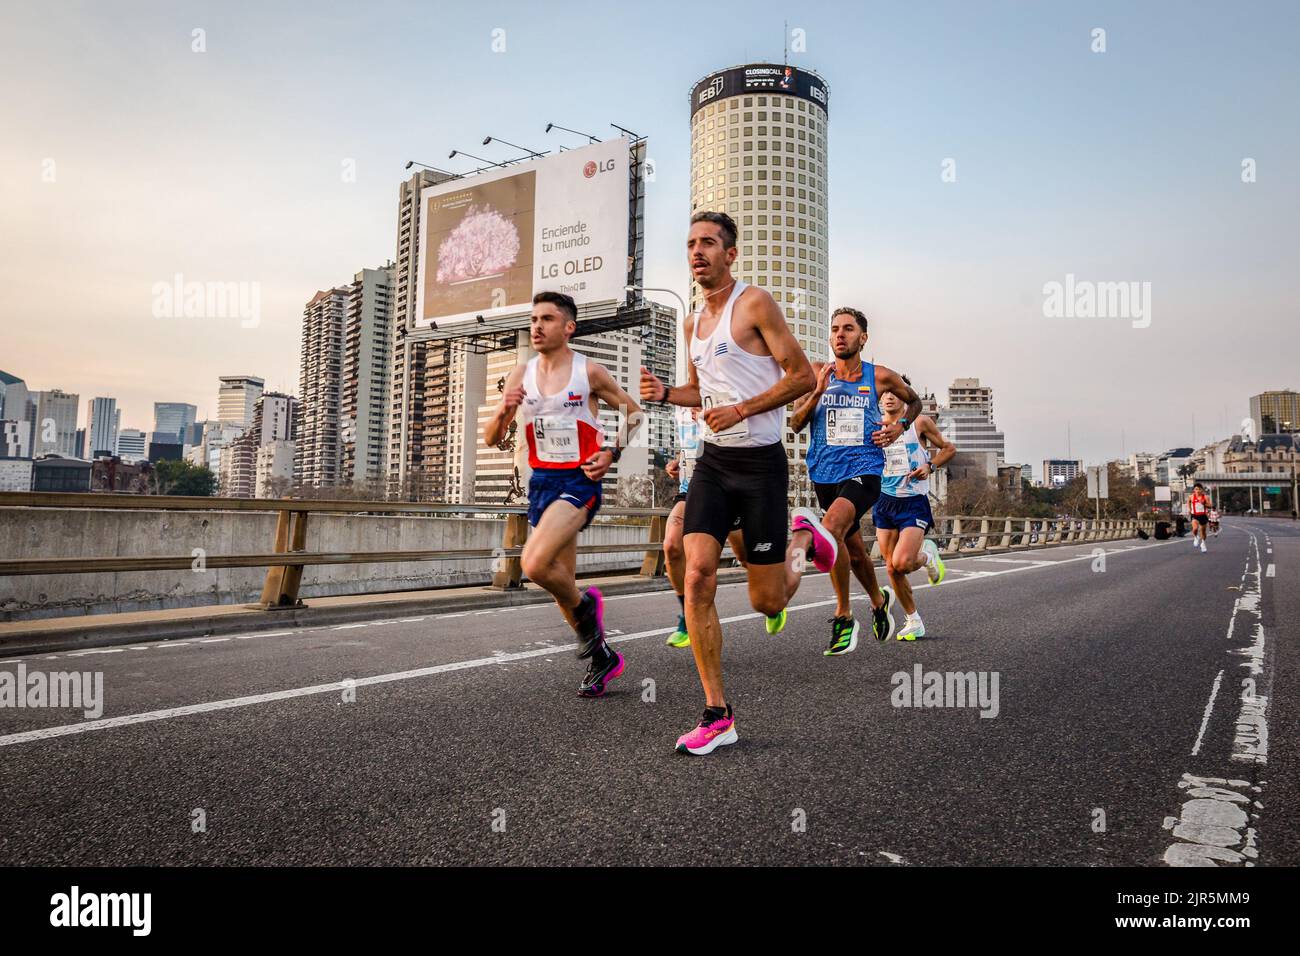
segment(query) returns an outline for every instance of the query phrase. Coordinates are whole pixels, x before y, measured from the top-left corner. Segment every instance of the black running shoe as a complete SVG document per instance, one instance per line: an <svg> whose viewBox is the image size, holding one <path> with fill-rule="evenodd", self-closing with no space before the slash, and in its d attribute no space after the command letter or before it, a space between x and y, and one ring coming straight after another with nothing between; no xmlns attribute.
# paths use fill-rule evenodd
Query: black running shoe
<svg viewBox="0 0 1300 956"><path fill-rule="evenodd" d="M873 608L873 633L878 641L888 641L895 635L896 625L891 613L895 602L895 596L891 588L884 585L881 589L884 599L880 609Z"/></svg>
<svg viewBox="0 0 1300 956"><path fill-rule="evenodd" d="M591 657L596 649L604 644L603 611L603 596L599 589L592 587L585 591L575 612L577 634L579 639L577 653L579 660Z"/></svg>
<svg viewBox="0 0 1300 956"><path fill-rule="evenodd" d="M852 616L846 617L836 617L829 620L832 625L832 635L830 643L824 652L824 656L836 656L852 652L856 647L860 626Z"/></svg>
<svg viewBox="0 0 1300 956"><path fill-rule="evenodd" d="M624 658L620 653L607 649L607 655L603 661L598 663L598 659L593 657L586 674L578 690L580 696L591 698L604 696L608 683L622 674L624 669Z"/></svg>

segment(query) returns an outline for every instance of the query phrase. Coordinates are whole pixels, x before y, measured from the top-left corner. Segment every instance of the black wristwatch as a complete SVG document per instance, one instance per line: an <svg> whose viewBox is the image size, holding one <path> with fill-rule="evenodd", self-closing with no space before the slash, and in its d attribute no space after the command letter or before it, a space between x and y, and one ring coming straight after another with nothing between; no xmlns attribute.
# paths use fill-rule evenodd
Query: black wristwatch
<svg viewBox="0 0 1300 956"><path fill-rule="evenodd" d="M612 457L612 462L615 463L619 462L622 452L622 448L616 446L602 449L611 453Z"/></svg>

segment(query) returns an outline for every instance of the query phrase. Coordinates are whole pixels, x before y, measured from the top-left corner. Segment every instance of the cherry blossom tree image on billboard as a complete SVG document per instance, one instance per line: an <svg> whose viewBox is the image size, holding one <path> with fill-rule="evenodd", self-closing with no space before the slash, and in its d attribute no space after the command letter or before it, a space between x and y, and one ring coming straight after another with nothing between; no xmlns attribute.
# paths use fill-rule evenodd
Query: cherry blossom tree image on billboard
<svg viewBox="0 0 1300 956"><path fill-rule="evenodd" d="M502 274L516 263L521 246L519 234L512 222L487 205L470 207L461 221L441 243L438 250L438 265L436 279L439 283L455 283Z"/></svg>
<svg viewBox="0 0 1300 956"><path fill-rule="evenodd" d="M489 310L523 307L533 295L533 266L535 242L536 171L529 170L483 182L451 182L439 185L426 199L423 242L425 259L421 279L423 293L421 319L460 321Z"/></svg>

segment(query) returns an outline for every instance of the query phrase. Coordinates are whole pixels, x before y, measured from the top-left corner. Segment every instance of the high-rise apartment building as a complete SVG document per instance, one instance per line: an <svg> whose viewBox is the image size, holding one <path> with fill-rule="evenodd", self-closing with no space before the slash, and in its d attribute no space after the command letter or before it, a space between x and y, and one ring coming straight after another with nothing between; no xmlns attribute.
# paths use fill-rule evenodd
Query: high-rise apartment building
<svg viewBox="0 0 1300 956"><path fill-rule="evenodd" d="M993 399L991 387L981 386L978 378L957 378L949 388L947 404L938 408L936 424L947 439L956 445L960 453L993 452L996 465L1005 464L1005 436L997 427L993 419Z"/></svg>
<svg viewBox="0 0 1300 956"><path fill-rule="evenodd" d="M1043 461L1043 485L1048 488L1060 487L1074 480L1083 470L1082 461L1071 459L1048 459Z"/></svg>
<svg viewBox="0 0 1300 956"><path fill-rule="evenodd" d="M342 479L349 483L377 482L386 478L388 437L387 420L392 362L394 284L395 265L391 262L381 268L360 270L349 288L344 339L342 395L341 399Z"/></svg>
<svg viewBox="0 0 1300 956"><path fill-rule="evenodd" d="M425 398L426 367L431 364L450 375L451 347L449 342L433 343L411 341L406 329L415 312L419 266L420 193L423 188L446 181L451 176L431 170L421 170L399 185L396 254L393 285L393 343L389 406L386 478L390 492L405 498L444 498L446 479L445 460L437 449L433 469L437 478L427 478L424 458ZM431 426L446 428L448 409L445 403L434 406ZM436 355L432 358L428 355L431 348Z"/></svg>
<svg viewBox="0 0 1300 956"><path fill-rule="evenodd" d="M87 407L87 426L89 437L88 457L113 456L116 450L118 430L120 426L120 411L116 406L116 399L98 397L89 401Z"/></svg>
<svg viewBox="0 0 1300 956"><path fill-rule="evenodd" d="M230 423L247 427L251 421L256 400L263 393L265 384L264 379L253 376L236 375L232 376L220 376L219 384L217 421Z"/></svg>
<svg viewBox="0 0 1300 956"><path fill-rule="evenodd" d="M295 471L302 484L313 487L329 487L339 484L342 471L342 452L340 432L344 332L349 294L348 288L336 288L317 292L304 308L300 361L300 397L302 405Z"/></svg>

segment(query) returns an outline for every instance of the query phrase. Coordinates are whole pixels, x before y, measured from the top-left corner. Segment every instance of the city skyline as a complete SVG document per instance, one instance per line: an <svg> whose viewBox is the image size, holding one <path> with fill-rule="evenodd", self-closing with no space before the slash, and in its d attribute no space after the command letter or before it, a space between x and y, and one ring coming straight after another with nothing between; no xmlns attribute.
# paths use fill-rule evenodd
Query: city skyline
<svg viewBox="0 0 1300 956"><path fill-rule="evenodd" d="M1298 190L1282 171L1298 142L1294 124L1277 123L1279 90L1295 87L1296 13L1280 5L1252 4L1230 33L1213 30L1226 15L1207 5L1029 11L998 3L974 12L949 4L920 15L873 14L858 33L836 30L837 5L791 13L763 3L723 48L691 50L672 38L690 8L671 5L641 40L611 38L605 24L574 23L560 38L528 7L449 12L439 29L482 40L442 52L437 73L474 80L430 108L431 124L381 100L403 76L390 44L357 43L407 8L383 3L365 15L340 11L302 36L284 41L290 12L157 6L110 14L85 4L35 15L5 13L20 52L0 68L12 83L38 59L58 67L50 84L0 108L13 135L0 147L1 191L17 236L3 262L18 313L50 318L9 325L3 367L37 389L116 398L123 428L149 429L154 401L197 404L200 420L216 417L216 376L243 373L265 377L268 391L296 392L302 304L343 276L393 257L392 201L410 159L466 171L447 151L465 147L497 161L518 155L504 146L475 147L489 133L542 150L582 144L580 137L541 131L547 121L610 137L614 121L647 135L656 178L648 184L646 284L687 292L681 247L689 198L688 87L701 76L737 63L780 59L784 18L795 33L789 63L818 71L830 85L829 154L830 304L857 304L874 319L868 352L938 395L956 378L977 377L996 391L1009 462L1072 456L1089 462L1223 439L1239 431L1253 393L1298 387L1291 370L1298 347L1294 235ZM1148 315L1125 318L1047 317L1047 285L1149 281ZM158 318L156 289L182 281L256 284L257 315ZM336 44L358 65L351 81L328 99L317 94ZM647 84L627 58L668 44L680 54ZM120 77L111 68L125 56L142 68ZM988 69L989 58L1014 58L1015 70ZM1106 29L1106 50L1093 52L1095 28ZM1257 162L1257 180L1243 182L1245 159ZM398 44L423 43L419 29Z"/></svg>

